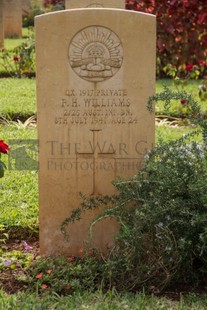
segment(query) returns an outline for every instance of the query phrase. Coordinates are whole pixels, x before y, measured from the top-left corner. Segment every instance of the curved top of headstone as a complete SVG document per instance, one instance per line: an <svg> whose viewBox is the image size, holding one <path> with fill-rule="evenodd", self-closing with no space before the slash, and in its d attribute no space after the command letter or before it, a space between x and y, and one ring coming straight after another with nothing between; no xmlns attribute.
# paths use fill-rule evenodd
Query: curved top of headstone
<svg viewBox="0 0 207 310"><path fill-rule="evenodd" d="M86 8L115 8L124 9L125 7L125 1L123 0L65 0L65 5L66 9Z"/></svg>

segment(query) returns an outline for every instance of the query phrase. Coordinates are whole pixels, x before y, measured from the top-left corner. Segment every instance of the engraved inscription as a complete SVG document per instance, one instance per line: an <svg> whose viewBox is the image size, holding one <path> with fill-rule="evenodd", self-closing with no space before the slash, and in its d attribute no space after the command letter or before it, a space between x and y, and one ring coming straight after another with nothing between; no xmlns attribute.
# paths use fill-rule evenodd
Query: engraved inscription
<svg viewBox="0 0 207 310"><path fill-rule="evenodd" d="M60 100L60 112L55 117L55 125L94 125L117 124L133 125L138 123L138 115L134 114L132 106L134 105L129 96L126 89L67 89L64 94L64 95Z"/></svg>
<svg viewBox="0 0 207 310"><path fill-rule="evenodd" d="M92 82L100 82L110 78L114 76L121 67L123 59L123 49L120 40L116 34L111 30L101 26L91 26L82 30L75 35L70 43L69 48L69 61L71 66L73 70L77 75L85 80Z"/></svg>

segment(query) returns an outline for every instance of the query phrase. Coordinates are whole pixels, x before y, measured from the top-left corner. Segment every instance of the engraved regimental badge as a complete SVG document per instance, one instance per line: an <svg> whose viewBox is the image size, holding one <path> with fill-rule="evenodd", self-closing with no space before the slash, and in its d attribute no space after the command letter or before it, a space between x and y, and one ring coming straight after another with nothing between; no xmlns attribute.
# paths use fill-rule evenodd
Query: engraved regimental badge
<svg viewBox="0 0 207 310"><path fill-rule="evenodd" d="M82 30L75 35L71 41L69 47L69 61L72 68L75 73L81 78L91 82L100 82L110 78L114 76L121 67L123 59L123 50L121 42L117 35L111 30L107 28L100 26L91 26Z"/></svg>

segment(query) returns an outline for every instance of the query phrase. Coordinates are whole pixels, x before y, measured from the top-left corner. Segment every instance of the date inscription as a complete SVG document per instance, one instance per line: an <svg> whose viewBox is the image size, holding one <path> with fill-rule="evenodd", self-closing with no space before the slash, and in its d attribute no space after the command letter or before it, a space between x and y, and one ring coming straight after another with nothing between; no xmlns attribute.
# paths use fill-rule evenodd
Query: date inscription
<svg viewBox="0 0 207 310"><path fill-rule="evenodd" d="M59 103L60 111L59 115L56 115L54 121L56 125L98 125L121 124L133 125L138 123L138 116L132 112L132 107L133 103L127 93L127 90L123 89L116 89L118 90L111 89L91 90L85 89L78 91L74 89L67 89L64 94Z"/></svg>

